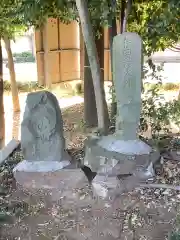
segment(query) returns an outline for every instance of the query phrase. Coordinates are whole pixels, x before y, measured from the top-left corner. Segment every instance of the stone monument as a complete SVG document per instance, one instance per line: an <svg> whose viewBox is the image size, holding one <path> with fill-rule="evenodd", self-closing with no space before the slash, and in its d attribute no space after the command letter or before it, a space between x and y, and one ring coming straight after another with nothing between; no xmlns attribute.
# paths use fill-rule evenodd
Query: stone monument
<svg viewBox="0 0 180 240"><path fill-rule="evenodd" d="M61 112L58 101L54 95L47 91L42 91L28 94L26 102L26 106L21 127L21 146L25 161L24 160L15 167L13 172L16 180L19 185L28 190L39 189L54 189L55 191L58 189L72 188L85 176L83 172L75 166L71 164L70 157L65 149L65 139L63 133L63 122Z"/></svg>
<svg viewBox="0 0 180 240"><path fill-rule="evenodd" d="M65 140L63 134L63 122L58 102L55 96L49 92L43 91L45 92L30 93L27 98L25 110L23 120L21 126L21 145L23 154L25 159L29 161L42 161L42 160L46 162L55 161L59 162L63 161L67 161L69 159L65 150Z"/></svg>
<svg viewBox="0 0 180 240"><path fill-rule="evenodd" d="M95 181L97 181L97 177L102 179L98 181L103 181L101 174L111 176L112 178L122 174L127 174L139 171L145 176L152 176L153 172L152 166L155 161L159 159L159 153L149 145L139 139L137 133L139 125L141 109L141 85L142 81L141 77L142 69L142 42L140 37L135 33L126 32L118 35L114 38L113 45L113 70L114 80L117 102L117 110L116 129L115 134L107 136L89 138L86 143L86 152L84 164L89 166L94 171L99 172L99 176L96 177ZM113 182L118 182L115 178Z"/></svg>

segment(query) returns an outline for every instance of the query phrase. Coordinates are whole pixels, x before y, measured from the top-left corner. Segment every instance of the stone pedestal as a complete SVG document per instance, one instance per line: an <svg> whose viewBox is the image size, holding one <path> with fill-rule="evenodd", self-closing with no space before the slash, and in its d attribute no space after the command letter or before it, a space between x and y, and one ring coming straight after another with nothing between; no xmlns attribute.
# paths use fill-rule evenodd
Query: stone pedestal
<svg viewBox="0 0 180 240"><path fill-rule="evenodd" d="M38 191L44 193L48 192L52 193L53 197L58 199L64 191L75 188L80 181L85 178L84 173L79 169L71 164L71 159L65 148L65 139L63 133L63 122L61 112L58 101L54 95L47 91L36 92L28 94L26 102L26 106L21 127L21 146L24 157L25 160L18 164L13 170L16 181L22 188L28 190L31 194Z"/></svg>
<svg viewBox="0 0 180 240"><path fill-rule="evenodd" d="M55 201L60 199L65 196L69 195L70 198L72 198L72 191L77 188L81 188L85 183L89 183L83 171L79 169L72 165L70 165L68 161L60 162L54 162L56 161L48 162L41 161L37 162L32 162L24 160L15 167L13 171L16 180L20 188L27 191L31 194L36 194L43 195L43 194L52 196L52 200Z"/></svg>
<svg viewBox="0 0 180 240"><path fill-rule="evenodd" d="M110 176L110 175L115 176L133 173L136 171L142 172L144 176L146 175L150 177L152 176L152 166L159 158L159 152L155 149L151 148L150 146L138 139L136 140L119 140L114 134L109 136L102 137L96 138L90 138L86 140L86 153L85 157L84 164L90 167L92 171L99 172L103 172Z"/></svg>

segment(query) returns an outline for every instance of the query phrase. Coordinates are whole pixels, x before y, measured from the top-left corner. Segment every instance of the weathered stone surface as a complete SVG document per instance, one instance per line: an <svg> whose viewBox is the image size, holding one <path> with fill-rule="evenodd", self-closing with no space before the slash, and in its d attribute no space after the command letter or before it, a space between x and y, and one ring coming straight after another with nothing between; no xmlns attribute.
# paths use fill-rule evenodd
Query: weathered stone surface
<svg viewBox="0 0 180 240"><path fill-rule="evenodd" d="M21 145L25 160L19 163L13 170L14 176L19 186L30 192L36 192L38 191L44 193L50 192L53 197L58 199L66 190L70 191L75 188L76 188L79 183L86 178L83 172L70 163L70 158L65 149L65 140L63 134L63 123L61 113L57 99L52 93L45 91L40 91L42 92L30 93L27 97L26 106L22 124L21 127Z"/></svg>
<svg viewBox="0 0 180 240"><path fill-rule="evenodd" d="M103 146L100 146L99 142L100 142L102 138L96 139L98 138L94 138L90 139L87 139L85 143L86 147L86 153L84 161L84 164L90 167L93 172L101 171L101 172L106 170L106 173L112 175L117 175L133 173L135 170L140 169L144 169L144 172L150 166L151 162L153 163L157 161L159 158L159 152L155 149L150 148L150 147L145 145L145 149L148 149L148 152L141 154L137 154L137 150L136 150L133 155L133 152L128 153L123 152L111 151L107 149L106 148L107 145ZM117 139L112 137L114 136L109 136L114 139L114 143ZM121 145L118 149L122 149ZM141 145L144 146L145 142ZM112 139L112 143L113 145L113 141ZM128 142L127 140L127 144L128 146Z"/></svg>
<svg viewBox="0 0 180 240"><path fill-rule="evenodd" d="M65 140L63 134L63 122L61 113L58 102L55 96L51 93L47 91L42 91L28 94L26 102L26 106L21 127L21 144L24 157L27 161L62 161L68 159L68 155L65 151Z"/></svg>
<svg viewBox="0 0 180 240"><path fill-rule="evenodd" d="M149 177L149 175L143 174L141 170L140 173L134 172L134 175L127 176L122 178L120 178L120 176L105 174L97 173L96 177L93 179L92 184L94 193L98 196L106 200L119 198L123 193L127 193L132 191L142 183L144 183Z"/></svg>
<svg viewBox="0 0 180 240"><path fill-rule="evenodd" d="M50 172L51 171L45 171L43 172L41 167L41 171L23 171L23 167L19 172L16 167L14 171L14 176L16 180L19 185L19 188L21 188L31 193L47 194L48 193L52 196L53 200L57 200L65 196L70 198L68 199L74 199L77 197L71 193L74 189L83 187L88 182L86 177L81 169L69 169L65 167L65 168ZM57 162L52 162L55 163Z"/></svg>
<svg viewBox="0 0 180 240"><path fill-rule="evenodd" d="M116 133L119 135L119 139L126 140L136 140L137 135L137 131L140 119L141 107L141 87L142 79L141 81L142 67L142 41L139 35L135 33L125 32L114 37L113 44L113 76L115 87L117 103Z"/></svg>
<svg viewBox="0 0 180 240"><path fill-rule="evenodd" d="M152 151L151 147L144 142L138 139L134 140L122 140L118 139L118 135L110 135L108 136L103 137L98 141L98 145L104 148L108 151L115 152L127 155L139 155L150 154L151 150Z"/></svg>
<svg viewBox="0 0 180 240"><path fill-rule="evenodd" d="M145 175L153 176L153 167L152 163L156 162L159 158L159 153L149 145L139 139L137 135L137 132L139 125L141 109L141 85L142 81L141 77L142 69L142 39L135 33L125 32L114 37L113 44L113 76L117 101L117 106L116 129L115 134L101 137L88 139L85 144L86 146L86 152L84 164L89 166L92 170L97 172L106 170L107 175L112 174L116 175L132 173L137 170L141 171Z"/></svg>
<svg viewBox="0 0 180 240"><path fill-rule="evenodd" d="M92 184L94 192L96 195L105 199L115 195L115 191L119 188L119 179L118 181L117 177L109 177L105 175L101 175L97 174L95 178L93 179Z"/></svg>
<svg viewBox="0 0 180 240"><path fill-rule="evenodd" d="M90 139L90 138L85 141L86 148L86 152L84 161L84 165L86 165L90 167L92 171L96 172L102 169L106 164L106 168L108 168L109 165L110 171L121 159L121 171L123 174L128 173L134 169L135 167L135 162L132 161L132 157L130 155L129 159L128 156L111 151L109 151L102 147L98 145L98 140L100 139Z"/></svg>
<svg viewBox="0 0 180 240"><path fill-rule="evenodd" d="M69 161L63 161L59 162L55 161L30 161L24 160L18 164L13 170L15 172L21 171L22 172L52 172L57 171L69 165Z"/></svg>

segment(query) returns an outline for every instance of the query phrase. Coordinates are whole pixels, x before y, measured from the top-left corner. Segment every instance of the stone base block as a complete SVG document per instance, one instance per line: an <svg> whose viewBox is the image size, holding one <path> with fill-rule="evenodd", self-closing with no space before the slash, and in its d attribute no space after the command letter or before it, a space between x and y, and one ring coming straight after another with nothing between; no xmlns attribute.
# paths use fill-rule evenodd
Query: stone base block
<svg viewBox="0 0 180 240"><path fill-rule="evenodd" d="M47 194L47 192L54 196L52 197L57 200L59 199L67 194L71 195L73 190L81 187L88 181L84 173L81 169L76 168L72 165L69 165L69 162L54 162L56 161L48 162L42 162L44 161L36 162L31 162L24 160L16 166L13 170L14 176L18 185L22 188L30 193L38 193L36 192Z"/></svg>
<svg viewBox="0 0 180 240"><path fill-rule="evenodd" d="M132 191L142 183L144 183L144 180L142 176L136 175L132 175L127 177L123 179L118 179L118 177L114 176L107 176L99 174L97 174L95 178L94 178L92 182L93 190L94 195L101 198L101 199L108 200L110 199L113 200L120 196L124 193L127 193Z"/></svg>
<svg viewBox="0 0 180 240"><path fill-rule="evenodd" d="M137 169L145 171L147 169L158 160L160 156L159 152L155 149L151 148L150 146L138 139L137 140L127 141L120 140L114 135L104 137L96 138L90 138L86 140L85 144L86 148L84 164L85 165L91 168L92 171L97 172L105 172L109 174L117 175L133 173Z"/></svg>
<svg viewBox="0 0 180 240"><path fill-rule="evenodd" d="M93 190L95 196L100 197L104 199L105 199L111 196L115 196L114 195L115 190L119 187L119 179L118 181L117 177L108 177L100 175L96 175L92 182Z"/></svg>

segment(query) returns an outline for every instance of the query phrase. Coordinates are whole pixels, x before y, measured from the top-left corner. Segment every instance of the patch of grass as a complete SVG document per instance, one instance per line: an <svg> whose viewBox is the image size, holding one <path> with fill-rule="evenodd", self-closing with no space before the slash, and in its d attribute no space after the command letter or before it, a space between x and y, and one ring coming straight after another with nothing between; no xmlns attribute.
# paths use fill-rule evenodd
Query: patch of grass
<svg viewBox="0 0 180 240"><path fill-rule="evenodd" d="M169 238L169 240L180 240L180 232L175 232L171 234Z"/></svg>
<svg viewBox="0 0 180 240"><path fill-rule="evenodd" d="M78 83L74 86L73 91L75 95L82 95L84 91L83 84L79 82L80 83Z"/></svg>
<svg viewBox="0 0 180 240"><path fill-rule="evenodd" d="M73 82L68 82L53 84L52 85L51 91L57 96L59 97L63 97L68 98L74 96L83 96L84 89L83 84L82 82L72 81Z"/></svg>
<svg viewBox="0 0 180 240"><path fill-rule="evenodd" d="M163 84L162 86L165 91L179 90L177 89L179 89L179 84L171 83L165 83L167 84Z"/></svg>
<svg viewBox="0 0 180 240"><path fill-rule="evenodd" d="M6 81L3 81L4 92L5 91L11 91L11 86L9 82L5 80Z"/></svg>
<svg viewBox="0 0 180 240"><path fill-rule="evenodd" d="M76 84L78 85L76 90L73 90L77 87L75 85L74 89L65 89L60 86L56 87L52 87L52 88L50 91L54 93L56 96L61 97L66 97L68 98L74 96L81 96L83 93L83 87L81 83ZM17 85L19 93L26 93L31 92L44 90L48 90L49 89L45 87L38 84L38 82L17 82ZM11 93L11 84L9 81L5 80L4 83L4 91L9 93L10 91Z"/></svg>
<svg viewBox="0 0 180 240"><path fill-rule="evenodd" d="M14 63L24 63L31 62L35 62L35 58L32 53L27 51L28 52L14 53L13 54ZM3 60L6 62L8 62L8 60L6 59Z"/></svg>
<svg viewBox="0 0 180 240"><path fill-rule="evenodd" d="M45 87L41 86L36 82L28 82L24 83L20 82L17 82L17 85L19 92L30 92L34 91L45 90ZM7 92L11 91L11 84L10 82L5 80L4 83L4 91L8 91Z"/></svg>
<svg viewBox="0 0 180 240"><path fill-rule="evenodd" d="M180 85L175 83L166 83L162 84L156 83L158 84L152 83L145 83L144 85L145 89L148 89L146 90L156 87L158 87L159 90L168 91L177 91L179 89Z"/></svg>

